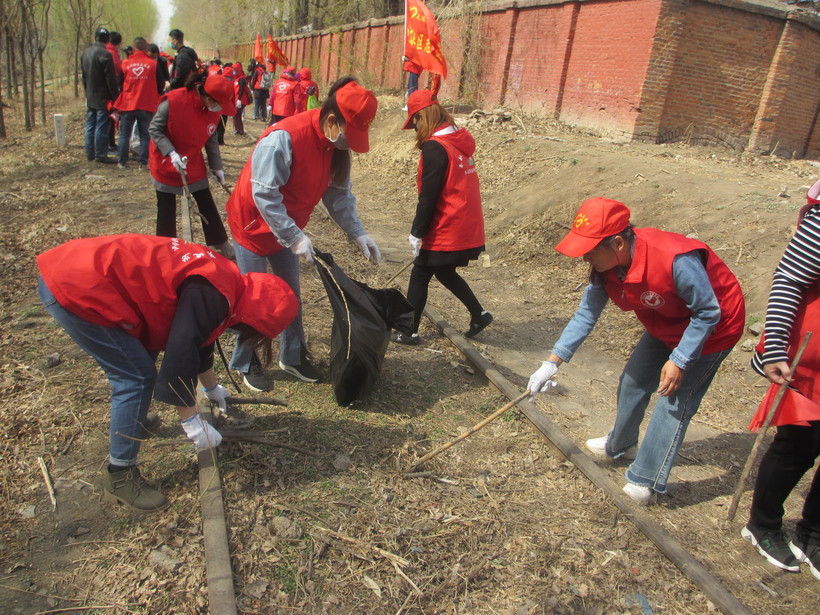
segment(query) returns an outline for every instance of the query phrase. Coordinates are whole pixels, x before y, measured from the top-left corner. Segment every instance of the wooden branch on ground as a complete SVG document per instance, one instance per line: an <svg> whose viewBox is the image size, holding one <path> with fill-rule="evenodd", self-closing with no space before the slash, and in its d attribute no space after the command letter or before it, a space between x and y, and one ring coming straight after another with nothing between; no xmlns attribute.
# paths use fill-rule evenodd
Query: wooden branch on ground
<svg viewBox="0 0 820 615"><path fill-rule="evenodd" d="M320 532L331 537L372 551L399 566L404 567L409 566L410 562L403 558L390 552L370 544L334 531L323 527L317 526L315 529Z"/></svg>

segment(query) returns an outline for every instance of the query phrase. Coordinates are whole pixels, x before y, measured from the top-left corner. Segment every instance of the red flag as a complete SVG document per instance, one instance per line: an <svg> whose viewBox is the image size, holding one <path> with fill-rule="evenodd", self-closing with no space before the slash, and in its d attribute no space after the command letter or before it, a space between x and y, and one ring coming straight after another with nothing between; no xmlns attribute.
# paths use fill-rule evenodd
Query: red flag
<svg viewBox="0 0 820 615"><path fill-rule="evenodd" d="M441 48L441 35L434 16L427 6L420 0L407 0L405 19L406 23L405 32L405 50L404 55L427 71L447 77L447 68L446 61Z"/></svg>
<svg viewBox="0 0 820 615"><path fill-rule="evenodd" d="M290 64L290 61L280 48L269 33L267 40L267 58L271 61L282 66L286 66Z"/></svg>
<svg viewBox="0 0 820 615"><path fill-rule="evenodd" d="M253 52L253 56L256 62L260 64L264 63L264 58L262 48L261 38L259 33L257 33L254 45Z"/></svg>

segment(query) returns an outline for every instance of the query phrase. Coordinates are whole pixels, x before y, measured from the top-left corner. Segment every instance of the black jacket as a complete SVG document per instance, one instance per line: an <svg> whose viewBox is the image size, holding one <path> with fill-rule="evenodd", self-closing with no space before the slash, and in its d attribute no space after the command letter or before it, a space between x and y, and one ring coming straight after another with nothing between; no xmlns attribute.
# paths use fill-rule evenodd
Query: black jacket
<svg viewBox="0 0 820 615"><path fill-rule="evenodd" d="M87 107L94 109L103 110L107 108L107 103L116 99L119 92L118 82L115 72L113 58L103 43L97 42L84 51L81 58L82 78L86 96Z"/></svg>
<svg viewBox="0 0 820 615"><path fill-rule="evenodd" d="M185 46L178 49L171 68L171 76L169 89L174 89L184 87L187 79L190 74L196 67L198 60L198 56L193 48Z"/></svg>

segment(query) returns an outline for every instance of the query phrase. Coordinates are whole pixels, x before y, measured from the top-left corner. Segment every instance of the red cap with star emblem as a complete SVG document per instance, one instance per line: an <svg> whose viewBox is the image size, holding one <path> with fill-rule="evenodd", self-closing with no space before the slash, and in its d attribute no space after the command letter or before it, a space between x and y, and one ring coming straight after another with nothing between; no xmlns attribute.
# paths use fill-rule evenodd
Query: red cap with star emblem
<svg viewBox="0 0 820 615"><path fill-rule="evenodd" d="M627 228L630 218L630 211L623 203L601 197L597 197L585 201L578 210L570 231L554 249L569 257L581 257L597 246L602 239L618 234Z"/></svg>
<svg viewBox="0 0 820 615"><path fill-rule="evenodd" d="M344 118L346 125L345 135L350 148L355 152L364 153L369 151L368 130L375 117L378 104L373 92L364 88L355 82L351 82L336 90L336 102Z"/></svg>

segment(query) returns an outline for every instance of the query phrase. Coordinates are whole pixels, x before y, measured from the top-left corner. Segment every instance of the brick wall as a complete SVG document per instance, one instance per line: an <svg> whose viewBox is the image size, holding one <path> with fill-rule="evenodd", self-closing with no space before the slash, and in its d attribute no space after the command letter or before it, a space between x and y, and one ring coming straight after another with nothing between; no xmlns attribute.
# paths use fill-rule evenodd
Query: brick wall
<svg viewBox="0 0 820 615"><path fill-rule="evenodd" d="M757 4L755 0L522 0L488 3L474 13L458 15L442 13L438 18L450 75L441 87L442 100L464 99L486 107L501 105L544 114L599 133L657 142L683 140L799 156L820 154L820 18L806 12ZM278 41L296 67L310 65L323 91L339 76L352 73L373 89L402 91L404 80L400 67L403 50L403 16L348 25L338 30L288 37ZM248 60L252 52L252 43L225 50L223 58Z"/></svg>

